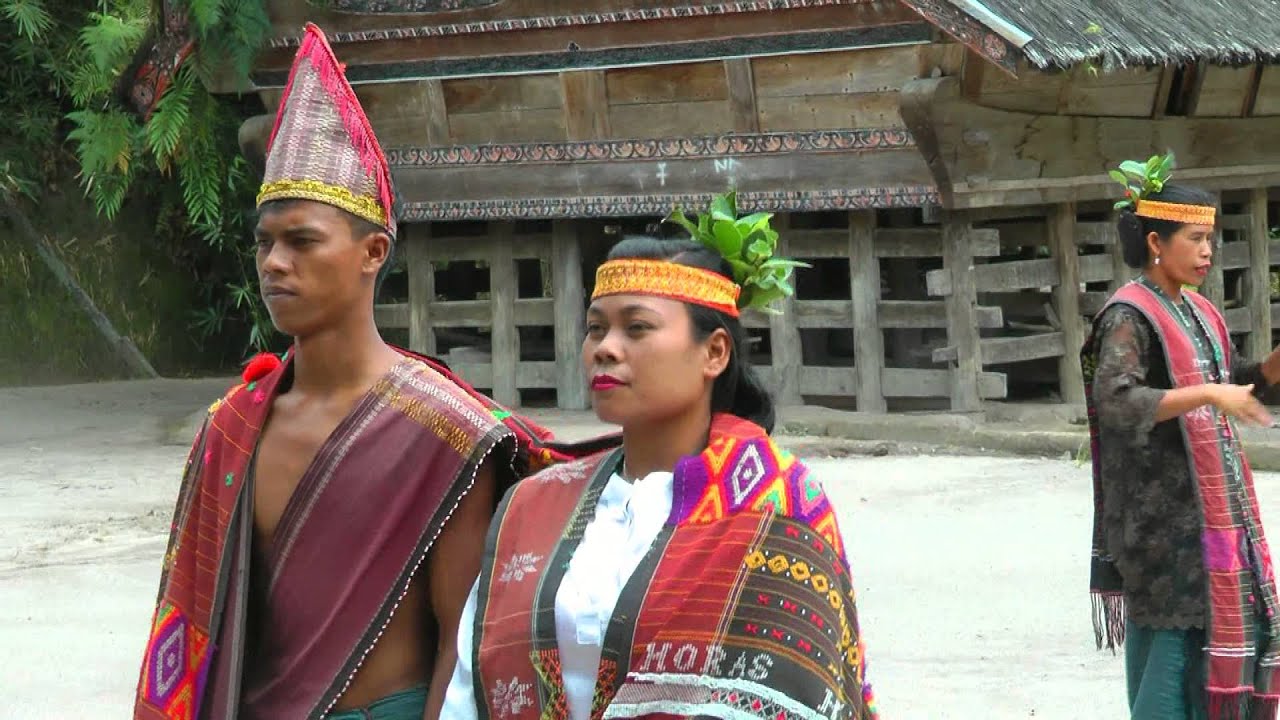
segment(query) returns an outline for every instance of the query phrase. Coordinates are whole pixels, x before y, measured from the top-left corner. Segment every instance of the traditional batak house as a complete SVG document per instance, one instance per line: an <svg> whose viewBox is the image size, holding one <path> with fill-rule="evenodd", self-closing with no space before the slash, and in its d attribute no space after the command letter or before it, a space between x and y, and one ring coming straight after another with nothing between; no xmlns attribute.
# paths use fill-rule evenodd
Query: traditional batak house
<svg viewBox="0 0 1280 720"><path fill-rule="evenodd" d="M1084 401L1078 354L1090 317L1112 287L1128 278L1116 247L1110 207L1121 191L1105 174L1122 160L1175 151L1181 179L1221 192L1224 241L1207 294L1223 305L1243 347L1256 353L1272 345L1271 241L1280 172L1280 0L745 0L703 3L696 0L268 0L275 34L252 77L267 108L274 110L305 20L326 29L389 155L400 195L402 281L378 308L379 323L416 350L442 355L472 382L509 405L553 395L559 407L583 408L587 401L578 362L584 306L595 266L614 239L658 221L675 203L697 208L714 193L737 188L741 207L776 211L786 253L814 264L797 277L798 296L781 315L749 317L758 358L781 402L854 403L863 412L927 406L974 412L987 399L1045 396L1046 388L1067 403ZM247 123L241 134L245 153L261 155L270 113Z"/></svg>

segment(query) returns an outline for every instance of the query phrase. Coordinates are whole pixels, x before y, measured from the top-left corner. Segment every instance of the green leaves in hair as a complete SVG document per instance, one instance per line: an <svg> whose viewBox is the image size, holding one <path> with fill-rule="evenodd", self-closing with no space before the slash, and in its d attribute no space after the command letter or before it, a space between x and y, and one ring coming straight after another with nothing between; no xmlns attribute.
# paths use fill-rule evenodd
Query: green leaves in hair
<svg viewBox="0 0 1280 720"><path fill-rule="evenodd" d="M795 267L811 267L803 262L776 257L779 233L769 226L773 213L759 212L739 217L735 190L714 197L707 210L691 221L678 205L664 221L679 224L698 242L721 255L732 268L734 281L742 288L738 302L739 309L754 309L773 314L779 313L770 305L795 293L789 279Z"/></svg>
<svg viewBox="0 0 1280 720"><path fill-rule="evenodd" d="M1162 156L1153 156L1145 163L1130 160L1122 163L1118 169L1114 169L1109 172L1111 178L1125 187L1125 198L1114 205L1116 210L1127 207L1136 208L1137 200L1146 198L1155 193L1161 192L1171 176L1175 163L1175 156L1171 151Z"/></svg>

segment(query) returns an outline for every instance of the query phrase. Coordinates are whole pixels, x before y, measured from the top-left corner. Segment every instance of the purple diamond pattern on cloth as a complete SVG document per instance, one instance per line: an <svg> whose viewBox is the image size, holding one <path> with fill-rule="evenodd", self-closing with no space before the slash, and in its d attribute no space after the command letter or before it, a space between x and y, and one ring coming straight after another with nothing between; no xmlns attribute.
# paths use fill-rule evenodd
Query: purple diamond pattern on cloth
<svg viewBox="0 0 1280 720"><path fill-rule="evenodd" d="M186 640L187 624L185 618L175 613L160 637L156 641L150 663L149 701L158 706L163 706L180 683L187 663Z"/></svg>
<svg viewBox="0 0 1280 720"><path fill-rule="evenodd" d="M757 489L762 480L776 474L766 459L766 454L762 454L759 445L754 442L747 442L743 447L735 461L729 480L731 493L730 504L730 511L736 511L748 500Z"/></svg>

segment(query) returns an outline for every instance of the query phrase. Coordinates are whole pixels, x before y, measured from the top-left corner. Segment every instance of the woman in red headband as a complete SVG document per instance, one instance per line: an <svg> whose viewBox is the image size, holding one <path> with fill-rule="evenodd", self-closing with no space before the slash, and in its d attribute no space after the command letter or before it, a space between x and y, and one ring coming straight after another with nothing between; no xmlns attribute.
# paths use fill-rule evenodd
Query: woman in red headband
<svg viewBox="0 0 1280 720"><path fill-rule="evenodd" d="M1124 164L1113 175L1127 186L1118 227L1126 264L1141 271L1138 279L1119 290L1099 316L1083 353L1093 447L1095 510L1091 578L1098 647L1123 644L1132 719L1234 718L1274 718L1280 697L1280 656L1274 643L1278 596L1249 467L1236 433L1235 423L1271 425L1271 418L1257 397L1280 378L1280 355L1274 352L1260 364L1235 356L1223 315L1206 298L1188 289L1204 282L1213 257L1215 200L1202 190L1168 183L1172 156Z"/></svg>
<svg viewBox="0 0 1280 720"><path fill-rule="evenodd" d="M764 305L791 292L786 280L796 263L772 257L777 238L766 213L739 218L731 195L718 198L696 225L675 214L696 239L675 241L633 237L618 244L598 271L582 351L597 416L622 428L622 448L540 472L508 493L491 528L482 572L465 612L459 636L460 659L446 700L444 717L504 720L680 717L845 719L874 717L848 564L833 508L810 470L771 440L774 406L747 361L739 311Z"/></svg>

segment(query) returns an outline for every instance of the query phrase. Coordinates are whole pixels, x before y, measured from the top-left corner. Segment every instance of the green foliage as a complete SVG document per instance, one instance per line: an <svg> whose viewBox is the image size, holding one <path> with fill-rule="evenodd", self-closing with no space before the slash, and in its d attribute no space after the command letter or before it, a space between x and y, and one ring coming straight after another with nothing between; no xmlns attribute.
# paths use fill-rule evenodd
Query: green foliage
<svg viewBox="0 0 1280 720"><path fill-rule="evenodd" d="M1125 161L1115 170L1111 170L1109 174L1111 178L1125 187L1125 198L1115 204L1115 210L1130 206L1135 206L1138 200L1161 191L1171 176L1175 163L1175 156L1171 151L1163 156L1152 156L1145 164L1134 161Z"/></svg>
<svg viewBox="0 0 1280 720"><path fill-rule="evenodd" d="M771 213L756 213L739 218L736 203L736 191L714 197L706 213L698 215L696 222L689 220L679 206L665 220L681 225L694 239L723 256L734 270L734 280L743 288L738 303L740 308L758 309L770 313L777 313L770 305L795 293L789 279L795 267L810 267L802 262L775 257L779 234L770 227Z"/></svg>
<svg viewBox="0 0 1280 720"><path fill-rule="evenodd" d="M257 188L240 155L236 132L247 114L237 99L214 96L205 88L245 78L270 28L263 0L183 0L197 47L174 77L145 122L119 98L118 90L131 79L125 76L159 18L151 0L0 0L0 60L6 69L0 84L0 102L13 120L0 126L0 194L36 196L38 187L49 182L68 150L75 155L82 187L98 214L108 221L118 217L133 198L147 198L161 207L153 240L188 265L198 280L205 305L193 314L193 326L201 339L212 340L243 333L249 344L236 353L265 348L275 339L258 295L246 217Z"/></svg>

